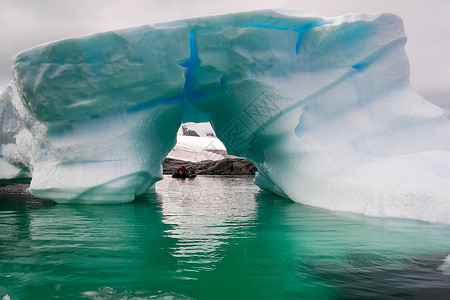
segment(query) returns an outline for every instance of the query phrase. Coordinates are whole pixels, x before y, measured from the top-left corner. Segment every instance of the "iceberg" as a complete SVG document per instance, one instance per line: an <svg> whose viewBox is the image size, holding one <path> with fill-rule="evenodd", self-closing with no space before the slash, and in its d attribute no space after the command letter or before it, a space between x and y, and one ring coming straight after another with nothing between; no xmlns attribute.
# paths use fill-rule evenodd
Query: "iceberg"
<svg viewBox="0 0 450 300"><path fill-rule="evenodd" d="M13 60L13 81L0 98L1 164L11 166L0 171L2 177L15 176L30 170L32 179L29 191L34 195L64 203L120 203L132 201L135 196L146 192L154 183L162 178L161 163L175 145L177 130L182 122L210 122L229 153L250 159L259 169L254 182L262 188L304 204L332 210L361 213L372 216L404 218L450 224L450 126L443 110L420 97L409 85L409 64L404 48L406 39L401 18L392 14L354 14L330 18L293 11L267 10L191 19L95 34L47 43L19 53Z"/></svg>

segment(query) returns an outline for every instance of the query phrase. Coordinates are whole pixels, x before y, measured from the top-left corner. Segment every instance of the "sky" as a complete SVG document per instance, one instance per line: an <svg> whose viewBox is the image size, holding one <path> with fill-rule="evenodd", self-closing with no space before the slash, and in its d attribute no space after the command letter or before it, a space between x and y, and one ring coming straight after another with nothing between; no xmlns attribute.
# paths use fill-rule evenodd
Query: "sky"
<svg viewBox="0 0 450 300"><path fill-rule="evenodd" d="M308 12L315 12L323 16L330 17L351 13L389 12L397 14L403 19L408 41L406 48L410 63L411 73L411 84L414 89L427 99L445 108L450 109L450 0L270 0L228 0L224 1L208 0L43 0L0 0L0 90L3 90L12 78L11 73L11 62L15 54L38 44L60 39L105 31L192 17L260 9L275 8L297 9Z"/></svg>

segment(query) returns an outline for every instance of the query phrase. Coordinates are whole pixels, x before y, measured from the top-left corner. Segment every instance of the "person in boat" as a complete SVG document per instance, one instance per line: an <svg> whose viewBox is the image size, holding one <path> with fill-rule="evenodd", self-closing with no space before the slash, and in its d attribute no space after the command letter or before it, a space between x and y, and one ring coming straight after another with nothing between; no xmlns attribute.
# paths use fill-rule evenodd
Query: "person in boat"
<svg viewBox="0 0 450 300"><path fill-rule="evenodd" d="M190 175L194 175L195 173L195 168L191 166L190 168L189 166L188 173Z"/></svg>
<svg viewBox="0 0 450 300"><path fill-rule="evenodd" d="M181 165L180 172L182 174L186 174L186 170L187 171L185 166L183 165Z"/></svg>

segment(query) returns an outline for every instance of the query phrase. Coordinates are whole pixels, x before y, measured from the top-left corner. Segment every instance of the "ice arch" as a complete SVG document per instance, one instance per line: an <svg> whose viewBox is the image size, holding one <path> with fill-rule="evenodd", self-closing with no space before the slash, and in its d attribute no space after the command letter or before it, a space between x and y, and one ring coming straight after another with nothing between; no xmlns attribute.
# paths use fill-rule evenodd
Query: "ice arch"
<svg viewBox="0 0 450 300"><path fill-rule="evenodd" d="M2 129L11 138L2 144L2 163L28 166L32 172L31 193L39 197L53 199L59 202L131 202L135 195L146 192L161 176L161 163L175 143L176 131L182 121L210 121L219 137L231 153L250 158L260 170L255 181L261 187L305 204L331 209L356 212L378 216L403 217L450 224L450 159L449 126L442 110L424 100L409 88L409 67L404 48L406 40L401 19L391 14L352 15L330 18L292 12L261 11L187 20L115 31L41 45L18 54L14 61L14 81L2 95L2 103L12 103L16 110L6 114L7 118L20 120L20 127Z"/></svg>

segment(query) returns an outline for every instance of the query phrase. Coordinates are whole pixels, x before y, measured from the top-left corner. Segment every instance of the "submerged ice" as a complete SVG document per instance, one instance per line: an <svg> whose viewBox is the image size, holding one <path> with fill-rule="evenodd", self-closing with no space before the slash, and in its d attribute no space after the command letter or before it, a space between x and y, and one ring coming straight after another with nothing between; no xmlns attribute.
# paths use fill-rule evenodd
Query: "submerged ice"
<svg viewBox="0 0 450 300"><path fill-rule="evenodd" d="M259 168L255 181L260 187L304 204L335 210L361 213L373 216L398 217L450 224L450 126L442 110L420 97L409 87L409 65L404 49L406 40L401 19L393 14L359 14L330 18L284 11L259 11L254 12L193 19L103 33L44 44L17 54L13 64L13 81L0 97L1 177L6 178L25 176L28 171L33 175L29 191L35 196L70 203L104 203L132 201L136 195L144 193L161 177L161 163L175 144L177 130L182 122L210 122L230 154L247 157Z"/></svg>

